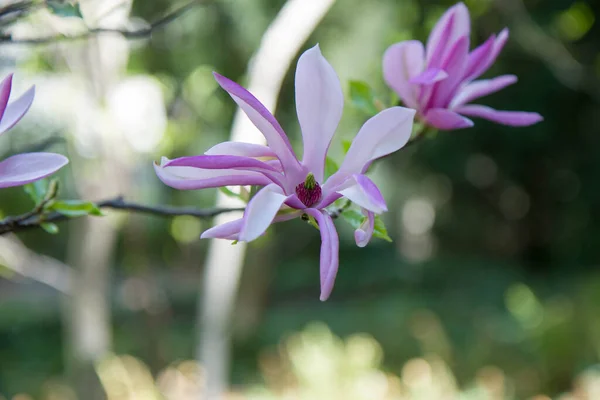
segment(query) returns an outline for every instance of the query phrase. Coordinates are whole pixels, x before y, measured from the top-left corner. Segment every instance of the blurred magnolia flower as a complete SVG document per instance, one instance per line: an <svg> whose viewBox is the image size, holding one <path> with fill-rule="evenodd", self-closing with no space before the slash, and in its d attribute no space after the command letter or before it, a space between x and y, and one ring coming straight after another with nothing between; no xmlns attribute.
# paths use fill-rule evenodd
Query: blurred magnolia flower
<svg viewBox="0 0 600 400"><path fill-rule="evenodd" d="M201 238L221 238L249 242L261 236L271 223L291 219L307 214L313 217L319 225L322 239L320 260L321 300L326 300L332 291L338 267L339 240L332 218L325 208L343 196L360 206L367 217L366 221L355 233L356 244L362 247L370 241L374 227L375 215L388 210L378 187L364 174L372 161L402 148L410 138L415 111L401 107L394 107L381 112L366 122L357 134L339 170L324 182L324 174L327 151L342 114L344 100L340 82L334 70L321 53L318 45L303 53L298 62L295 81L297 113L303 137L304 153L302 161L298 160L285 133L275 118L252 94L236 83L218 74L214 74L217 81L229 94L266 138L268 146L237 142L224 142L213 147L203 155L169 160L165 158L155 168L159 178L166 184L177 189L199 189L232 185L255 185L264 186L248 203L243 218L214 227L204 232Z"/></svg>
<svg viewBox="0 0 600 400"><path fill-rule="evenodd" d="M473 100L498 91L516 82L518 78L512 74L484 80L475 80L490 68L502 49L508 37L508 30L504 29L497 36L493 35L484 43L469 53L470 18L468 10L463 3L458 3L447 11L436 24L430 35L425 49L421 42L413 40L397 43L388 48L383 57L383 70L385 81L399 96L406 106L416 109L421 120L431 126L444 130L472 127L474 122L464 116L484 118L497 123L513 126L527 126L539 122L543 119L538 113L513 111L499 111L483 105L468 104Z"/></svg>
<svg viewBox="0 0 600 400"><path fill-rule="evenodd" d="M0 188L19 186L36 181L50 175L68 163L68 159L62 155L51 153L35 152L37 153L25 153L12 156L0 162ZM33 101L35 91L33 86L17 99L8 104L12 85L12 74L9 74L0 84L0 134L4 133L15 125L25 114L29 109Z"/></svg>

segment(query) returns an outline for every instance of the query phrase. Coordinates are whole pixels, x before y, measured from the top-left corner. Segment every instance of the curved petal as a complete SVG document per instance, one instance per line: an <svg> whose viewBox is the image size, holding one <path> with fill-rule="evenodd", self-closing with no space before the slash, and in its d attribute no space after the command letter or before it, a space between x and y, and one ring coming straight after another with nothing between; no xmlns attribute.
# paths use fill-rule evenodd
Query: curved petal
<svg viewBox="0 0 600 400"><path fill-rule="evenodd" d="M469 81L478 77L489 67L488 61L493 51L496 39L495 35L492 35L482 44L469 53L467 64L463 78L465 81Z"/></svg>
<svg viewBox="0 0 600 400"><path fill-rule="evenodd" d="M52 153L25 153L12 156L0 162L0 188L19 186L39 180L48 176L54 173L68 163L68 159L63 155Z"/></svg>
<svg viewBox="0 0 600 400"><path fill-rule="evenodd" d="M319 46L317 45L302 54L298 61L295 78L295 95L297 114L303 137L304 148L303 163L314 175L318 182L323 182L325 159L328 148L341 118L344 104L343 93L339 79L332 67L322 55Z"/></svg>
<svg viewBox="0 0 600 400"><path fill-rule="evenodd" d="M408 83L415 84L426 85L430 85L437 82L447 78L448 74L442 69L438 68L429 68L418 75L410 79Z"/></svg>
<svg viewBox="0 0 600 400"><path fill-rule="evenodd" d="M488 70L496 60L499 54L503 48L509 36L509 30L505 28L494 38L493 45L488 53L487 57L482 60L482 62L477 69L468 78L469 80L476 79Z"/></svg>
<svg viewBox="0 0 600 400"><path fill-rule="evenodd" d="M16 100L8 104L0 121L0 134L5 132L16 124L25 114L29 109L33 101L35 94L35 86L30 87L23 95Z"/></svg>
<svg viewBox="0 0 600 400"><path fill-rule="evenodd" d="M258 172L241 170L227 169L205 169L186 166L165 166L170 160L163 157L160 164L154 164L155 171L159 179L168 186L178 189L186 190L212 188L226 186L249 185L254 185L265 186L272 183L270 179Z"/></svg>
<svg viewBox="0 0 600 400"><path fill-rule="evenodd" d="M442 63L449 48L461 37L470 36L470 17L467 7L461 2L446 11L438 21L431 32L427 42L426 51L426 58L428 67L439 67Z"/></svg>
<svg viewBox="0 0 600 400"><path fill-rule="evenodd" d="M277 171L264 162L249 157L226 155L200 155L198 156L194 156L182 157L168 161L165 165L166 167L175 166L183 166L206 169L233 169L256 170L265 170L275 172Z"/></svg>
<svg viewBox="0 0 600 400"><path fill-rule="evenodd" d="M273 182L284 188L283 177L278 169L264 162L249 157L222 155L202 155L198 156L182 157L167 162L164 167L191 167L200 169L233 170L255 171L264 175Z"/></svg>
<svg viewBox="0 0 600 400"><path fill-rule="evenodd" d="M419 105L418 99L419 95L419 87L410 83L409 80L417 76L423 71L424 65L424 49L422 43L418 41L405 41L393 45L388 48L384 54L383 59L383 74L386 82L398 95L402 100L406 106L417 109Z"/></svg>
<svg viewBox="0 0 600 400"><path fill-rule="evenodd" d="M287 196L284 194L279 186L271 184L258 191L248 204L244 213L243 222L239 236L239 240L249 242L256 239L265 232L274 219L279 210L285 201Z"/></svg>
<svg viewBox="0 0 600 400"><path fill-rule="evenodd" d="M446 107L451 100L455 91L462 81L464 70L467 64L467 59L469 44L469 37L463 36L457 40L444 61L441 67L448 73L448 78L435 84L429 103L432 108L439 107Z"/></svg>
<svg viewBox="0 0 600 400"><path fill-rule="evenodd" d="M499 111L483 105L465 105L455 109L456 112L470 116L483 118L500 124L517 127L528 126L539 122L543 120L543 118L540 114L533 112L507 111Z"/></svg>
<svg viewBox="0 0 600 400"><path fill-rule="evenodd" d="M11 91L13 74L9 74L0 84L0 120L1 120L8 103Z"/></svg>
<svg viewBox="0 0 600 400"><path fill-rule="evenodd" d="M367 121L362 127L354 139L346 156L338 171L328 179L324 186L324 191L339 184L350 175L362 173L364 166L373 160L394 152L403 147L408 141L411 135L415 110L401 107L392 107L381 112Z"/></svg>
<svg viewBox="0 0 600 400"><path fill-rule="evenodd" d="M200 237L202 239L208 239L215 238L233 240L239 240L239 233L242 227L243 223L243 219L238 219L232 221L221 224L213 227L203 232Z"/></svg>
<svg viewBox="0 0 600 400"><path fill-rule="evenodd" d="M321 237L320 264L320 276L321 288L320 301L326 301L332 292L339 265L339 238L335 226L331 217L327 213L314 209L307 209L306 212L310 215L315 218L319 226Z"/></svg>
<svg viewBox="0 0 600 400"><path fill-rule="evenodd" d="M360 174L354 174L337 188L336 191L363 208L378 214L387 211L387 207L384 199L378 187L367 176Z"/></svg>
<svg viewBox="0 0 600 400"><path fill-rule="evenodd" d="M242 228L244 220L243 218L221 224L204 231L201 235L201 239L205 239L216 238L232 240L239 240L239 234ZM278 214L273 220L272 223L282 222L297 218L302 215L302 211L296 211L294 212L287 212Z"/></svg>
<svg viewBox="0 0 600 400"><path fill-rule="evenodd" d="M464 104L466 104L473 100L496 92L518 81L516 75L504 75L491 79L474 81L460 88L450 103L449 108L453 109Z"/></svg>
<svg viewBox="0 0 600 400"><path fill-rule="evenodd" d="M460 115L456 112L442 108L435 108L428 111L424 118L427 124L442 130L451 130L471 127L474 125L472 121Z"/></svg>
<svg viewBox="0 0 600 400"><path fill-rule="evenodd" d="M366 217L362 224L355 231L354 236L357 247L365 247L370 241L372 237L374 231L375 219L375 214L372 212L365 209L361 209L363 213Z"/></svg>
<svg viewBox="0 0 600 400"><path fill-rule="evenodd" d="M215 72L213 75L220 86L229 93L232 98L244 112L255 126L258 128L265 137L268 145L277 155L286 171L296 172L301 168L290 144L289 140L278 122L265 106L249 92L241 86L225 77Z"/></svg>
<svg viewBox="0 0 600 400"><path fill-rule="evenodd" d="M277 157L275 153L269 147L257 144L241 142L227 141L218 144L212 147L203 154L208 155L226 155L250 157Z"/></svg>

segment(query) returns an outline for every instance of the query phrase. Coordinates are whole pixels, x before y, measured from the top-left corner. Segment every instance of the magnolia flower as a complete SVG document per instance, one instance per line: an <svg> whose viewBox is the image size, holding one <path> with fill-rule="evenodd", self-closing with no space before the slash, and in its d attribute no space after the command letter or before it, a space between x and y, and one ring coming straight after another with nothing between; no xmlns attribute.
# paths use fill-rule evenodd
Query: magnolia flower
<svg viewBox="0 0 600 400"><path fill-rule="evenodd" d="M484 105L468 104L473 100L498 91L516 82L518 78L512 74L484 80L475 80L491 67L502 49L508 37L508 30L504 29L497 36L493 35L484 43L469 53L470 20L468 11L463 3L458 3L447 11L439 20L430 35L425 50L421 42L412 40L397 43L388 48L383 57L383 70L385 81L399 96L406 106L416 109L421 120L427 124L442 130L464 128L473 126L473 122L464 116L484 118L502 124L513 126L529 126L544 119L537 113L512 111L498 111Z"/></svg>
<svg viewBox="0 0 600 400"><path fill-rule="evenodd" d="M62 155L50 153L39 153L25 153L12 156L0 162L0 188L19 186L36 181L50 175L68 163L68 159ZM0 135L11 128L23 117L30 107L34 98L34 86L26 91L22 96L8 104L9 98L11 93L12 79L12 73L0 83Z"/></svg>
<svg viewBox="0 0 600 400"><path fill-rule="evenodd" d="M297 114L303 137L304 153L301 162L296 156L285 133L275 118L252 94L236 83L216 73L214 75L218 83L234 100L266 138L267 146L237 142L224 142L213 147L202 155L171 160L164 158L155 168L157 175L165 184L178 189L200 189L233 185L254 185L263 186L248 203L243 218L211 228L202 234L201 238L219 238L250 242L263 234L271 223L309 215L318 223L322 242L320 260L321 300L326 300L332 291L338 268L338 236L332 218L325 208L343 196L361 207L366 218L364 223L354 232L357 246L365 246L373 234L375 215L388 210L379 188L364 174L372 161L402 148L410 138L415 110L399 107L394 107L383 111L366 122L359 131L338 171L325 180L324 174L327 151L342 114L344 101L340 82L334 70L322 55L318 45L302 54L298 61L295 79L295 90Z"/></svg>

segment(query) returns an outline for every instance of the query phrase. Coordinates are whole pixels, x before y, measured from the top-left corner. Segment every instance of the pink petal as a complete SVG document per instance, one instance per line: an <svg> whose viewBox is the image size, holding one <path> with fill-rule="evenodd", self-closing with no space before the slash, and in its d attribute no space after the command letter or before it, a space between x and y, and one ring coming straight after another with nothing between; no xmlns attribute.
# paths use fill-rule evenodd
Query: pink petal
<svg viewBox="0 0 600 400"><path fill-rule="evenodd" d="M19 186L39 180L52 174L64 166L68 163L68 159L62 155L51 153L25 153L12 156L0 162L0 188Z"/></svg>
<svg viewBox="0 0 600 400"><path fill-rule="evenodd" d="M471 127L474 125L472 121L467 118L463 117L456 112L441 108L429 109L425 117L427 124L442 130L451 130Z"/></svg>
<svg viewBox="0 0 600 400"><path fill-rule="evenodd" d="M314 175L318 182L322 182L324 175L325 158L329 146L341 118L344 104L344 98L339 79L332 67L322 55L319 46L317 45L302 54L298 61L295 79L295 94L297 114L303 136L304 148L303 163Z"/></svg>
<svg viewBox="0 0 600 400"><path fill-rule="evenodd" d="M0 84L0 120L1 120L7 106L9 99L11 91L13 74L9 74Z"/></svg>
<svg viewBox="0 0 600 400"><path fill-rule="evenodd" d="M271 180L259 172L230 169L205 169L188 166L165 166L170 160L163 158L160 165L154 164L154 168L157 175L162 182L171 187L184 190L212 188L216 187L244 185L254 185L265 186L272 183Z"/></svg>
<svg viewBox="0 0 600 400"><path fill-rule="evenodd" d="M219 85L230 94L232 98L246 114L251 121L261 132L265 136L268 146L276 153L282 164L285 170L291 173L297 173L301 168L290 144L289 140L278 122L262 103L258 100L249 92L241 86L225 77L213 72L213 74Z"/></svg>
<svg viewBox="0 0 600 400"><path fill-rule="evenodd" d="M409 83L413 84L430 85L437 82L447 78L448 74L444 70L437 68L429 68L418 75L410 79Z"/></svg>
<svg viewBox="0 0 600 400"><path fill-rule="evenodd" d="M321 237L320 266L320 274L321 288L320 301L326 301L332 292L339 265L339 238L335 226L331 217L327 213L314 209L307 209L306 212L310 215L315 218L319 226Z"/></svg>
<svg viewBox="0 0 600 400"><path fill-rule="evenodd" d="M221 224L211 228L205 231L200 235L201 239L205 239L216 238L232 240L238 240L240 231L242 227L243 223L243 219L238 219L233 221L232 221Z"/></svg>
<svg viewBox="0 0 600 400"><path fill-rule="evenodd" d="M499 33L497 37L493 36L481 46L476 49L470 54L469 59L470 68L468 68L465 76L465 80L472 80L477 78L487 71L495 61L503 48L509 36L509 30L506 28ZM491 41L491 46L487 43Z"/></svg>
<svg viewBox="0 0 600 400"><path fill-rule="evenodd" d="M33 101L35 94L35 87L33 86L28 90L20 97L17 100L10 102L4 111L4 113L0 122L0 134L5 132L16 124L25 114L29 109Z"/></svg>
<svg viewBox="0 0 600 400"><path fill-rule="evenodd" d="M363 209L362 210L363 214L367 217L364 221L359 228L356 229L354 235L355 241L358 247L365 247L370 241L372 237L374 231L375 219L375 215L373 212Z"/></svg>
<svg viewBox="0 0 600 400"><path fill-rule="evenodd" d="M226 155L250 157L277 157L276 155L269 147L257 144L228 141L227 142L223 142L216 145L211 148L204 153L206 155Z"/></svg>
<svg viewBox="0 0 600 400"><path fill-rule="evenodd" d="M443 61L448 51L460 37L468 37L470 34L470 18L468 10L465 5L461 2L447 10L442 17L438 20L429 37L426 48L426 58L428 67L439 67Z"/></svg>
<svg viewBox="0 0 600 400"><path fill-rule="evenodd" d="M258 172L264 175L272 181L283 187L284 183L283 177L279 170L268 164L253 158L239 156L217 155L202 155L198 156L183 157L169 161L163 166L168 167L191 167L201 169L234 170L241 170Z"/></svg>
<svg viewBox="0 0 600 400"><path fill-rule="evenodd" d="M263 188L252 197L245 210L243 220L243 224L239 236L239 240L249 242L256 239L265 232L274 219L279 210L285 201L287 196L282 191L280 187L274 184L272 184Z"/></svg>
<svg viewBox="0 0 600 400"><path fill-rule="evenodd" d="M469 116L482 118L505 125L519 127L532 125L543 120L543 118L540 114L533 112L505 111L499 111L486 106L478 105L465 105L455 109L455 111Z"/></svg>
<svg viewBox="0 0 600 400"><path fill-rule="evenodd" d="M367 176L360 174L354 174L342 184L338 187L336 191L353 202L362 207L377 214L387 211L387 207L384 199L379 189Z"/></svg>
<svg viewBox="0 0 600 400"><path fill-rule="evenodd" d="M466 35L457 40L444 61L441 67L448 73L448 78L435 84L429 103L432 108L437 107L443 107L447 106L452 98L455 91L461 82L468 59L467 59L469 44L469 39Z"/></svg>
<svg viewBox="0 0 600 400"><path fill-rule="evenodd" d="M233 169L256 170L264 170L276 172L275 170L263 162L249 157L226 155L201 155L199 156L192 156L179 158L168 161L165 165L166 167L177 166L183 166L206 169Z"/></svg>
<svg viewBox="0 0 600 400"><path fill-rule="evenodd" d="M386 51L383 58L383 72L385 81L398 95L407 107L418 109L418 104L419 87L410 83L410 79L418 75L423 71L424 65L424 51L422 43L415 41L405 41L390 46Z"/></svg>
<svg viewBox="0 0 600 400"><path fill-rule="evenodd" d="M464 75L463 80L468 81L475 79L485 72L489 66L488 61L493 51L496 38L493 34L484 43L473 50L468 56L468 60Z"/></svg>
<svg viewBox="0 0 600 400"><path fill-rule="evenodd" d="M243 218L221 224L204 231L201 235L201 239L205 239L216 238L232 240L239 240L239 234L242 228L244 220ZM300 217L302 214L301 210L296 212L287 212L276 216L272 222L274 223L286 221Z"/></svg>
<svg viewBox="0 0 600 400"><path fill-rule="evenodd" d="M381 112L368 120L362 127L354 139L346 156L338 171L328 179L322 190L327 191L341 183L350 175L362 173L365 166L373 160L394 152L403 147L408 141L411 135L415 110L402 107L392 107Z"/></svg>
<svg viewBox="0 0 600 400"><path fill-rule="evenodd" d="M460 88L451 102L449 108L453 109L464 104L466 104L473 100L496 92L518 81L516 75L504 75L491 79L474 81Z"/></svg>

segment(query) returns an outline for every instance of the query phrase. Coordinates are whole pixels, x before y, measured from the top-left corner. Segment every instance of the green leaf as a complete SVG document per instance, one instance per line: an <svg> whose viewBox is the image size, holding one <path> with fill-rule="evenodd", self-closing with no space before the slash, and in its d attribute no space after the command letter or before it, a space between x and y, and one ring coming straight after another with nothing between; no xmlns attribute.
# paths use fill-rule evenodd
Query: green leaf
<svg viewBox="0 0 600 400"><path fill-rule="evenodd" d="M48 222L44 223L41 223L40 226L48 233L53 234L57 234L59 231L58 227L56 224L52 223L46 223Z"/></svg>
<svg viewBox="0 0 600 400"><path fill-rule="evenodd" d="M100 216L104 215L100 209L94 203L90 202L75 200L64 200L53 202L47 209L57 212L68 217L78 217L87 215Z"/></svg>
<svg viewBox="0 0 600 400"><path fill-rule="evenodd" d="M367 114L372 116L377 114L378 110L376 106L376 100L372 90L370 86L364 82L360 81L349 81L349 90L351 102L353 106Z"/></svg>
<svg viewBox="0 0 600 400"><path fill-rule="evenodd" d="M339 168L339 166L336 161L335 161L329 157L326 157L325 168L325 178L327 178L334 174Z"/></svg>
<svg viewBox="0 0 600 400"><path fill-rule="evenodd" d="M344 156L348 152L352 144L352 140L348 139L343 139L342 142L342 147L344 152Z"/></svg>
<svg viewBox="0 0 600 400"><path fill-rule="evenodd" d="M345 210L341 215L354 229L358 228L365 222L366 218L363 214L356 210ZM392 243L392 240L389 236L386 228L383 222L380 217L376 215L375 218L374 229L373 236L387 241Z"/></svg>
<svg viewBox="0 0 600 400"><path fill-rule="evenodd" d="M374 230L373 236L384 240L390 242L392 242L392 240L388 233L384 223L380 216L376 215L375 217Z"/></svg>
<svg viewBox="0 0 600 400"><path fill-rule="evenodd" d="M244 201L246 201L241 194L238 194L234 192L226 187L220 187L219 190L227 196L230 197L240 199Z"/></svg>
<svg viewBox="0 0 600 400"><path fill-rule="evenodd" d="M45 180L40 180L35 182L28 184L24 186L24 190L29 196L36 205L40 203L45 197L48 186L48 182Z"/></svg>
<svg viewBox="0 0 600 400"><path fill-rule="evenodd" d="M56 15L62 17L73 17L82 18L82 16L79 4L76 2L63 1L57 0L52 1L47 1L46 3L51 12Z"/></svg>

